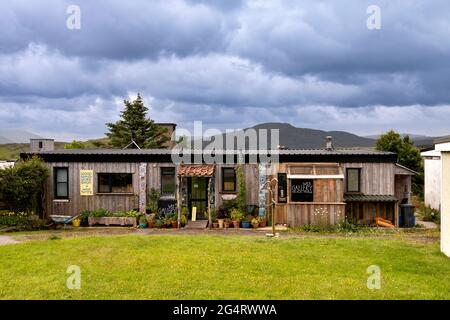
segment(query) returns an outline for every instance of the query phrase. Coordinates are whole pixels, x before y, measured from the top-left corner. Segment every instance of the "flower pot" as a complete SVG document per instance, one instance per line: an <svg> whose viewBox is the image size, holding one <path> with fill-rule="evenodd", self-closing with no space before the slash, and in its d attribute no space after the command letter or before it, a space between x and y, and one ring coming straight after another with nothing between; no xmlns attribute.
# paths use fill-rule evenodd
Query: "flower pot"
<svg viewBox="0 0 450 320"><path fill-rule="evenodd" d="M263 228L266 227L266 220L261 220L259 223L259 227Z"/></svg>
<svg viewBox="0 0 450 320"><path fill-rule="evenodd" d="M238 221L233 221L233 227L239 229L240 227L240 222Z"/></svg>
<svg viewBox="0 0 450 320"><path fill-rule="evenodd" d="M72 222L73 227L79 227L81 222L81 220L79 219L74 219Z"/></svg>
<svg viewBox="0 0 450 320"><path fill-rule="evenodd" d="M152 220L148 221L147 220L147 224L148 228L153 228L154 226L154 221Z"/></svg>
<svg viewBox="0 0 450 320"><path fill-rule="evenodd" d="M221 230L224 226L224 219L218 219L218 224L220 229L221 227Z"/></svg>
<svg viewBox="0 0 450 320"><path fill-rule="evenodd" d="M219 228L219 223L218 222L214 222L213 224L213 228Z"/></svg>
<svg viewBox="0 0 450 320"><path fill-rule="evenodd" d="M224 228L227 229L230 227L230 222L224 222Z"/></svg>
<svg viewBox="0 0 450 320"><path fill-rule="evenodd" d="M147 228L147 223L140 223L139 225L139 229L140 228L142 229Z"/></svg>
<svg viewBox="0 0 450 320"><path fill-rule="evenodd" d="M256 224L252 224L252 227L256 229L257 228L259 227L259 223L254 223Z"/></svg>
<svg viewBox="0 0 450 320"><path fill-rule="evenodd" d="M178 222L176 221L172 221L171 225L173 229L174 228L178 228Z"/></svg>
<svg viewBox="0 0 450 320"><path fill-rule="evenodd" d="M250 222L246 221L242 221L241 224L242 228L250 228L251 226Z"/></svg>

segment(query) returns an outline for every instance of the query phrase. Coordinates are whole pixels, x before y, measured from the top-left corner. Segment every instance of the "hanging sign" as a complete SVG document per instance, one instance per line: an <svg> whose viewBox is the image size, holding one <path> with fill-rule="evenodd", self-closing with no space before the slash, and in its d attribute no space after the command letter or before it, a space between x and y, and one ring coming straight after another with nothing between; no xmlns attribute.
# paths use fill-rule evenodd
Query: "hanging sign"
<svg viewBox="0 0 450 320"><path fill-rule="evenodd" d="M93 194L93 177L94 175L93 170L80 170L80 195L83 196L92 196Z"/></svg>
<svg viewBox="0 0 450 320"><path fill-rule="evenodd" d="M311 179L292 179L291 182L291 201L296 202L313 202L314 200L314 193L313 180Z"/></svg>

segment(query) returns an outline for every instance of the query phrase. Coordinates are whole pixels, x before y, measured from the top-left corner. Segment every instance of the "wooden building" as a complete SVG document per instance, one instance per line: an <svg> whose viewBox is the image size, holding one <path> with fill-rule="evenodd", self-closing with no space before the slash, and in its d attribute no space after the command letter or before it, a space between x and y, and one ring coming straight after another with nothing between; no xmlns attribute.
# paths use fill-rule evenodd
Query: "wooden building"
<svg viewBox="0 0 450 320"><path fill-rule="evenodd" d="M112 211L136 209L145 210L150 190L155 189L161 193L161 200L172 204L172 208L186 206L190 213L195 206L198 218L207 218L207 210L216 210L225 202L236 198L237 192L236 163L242 162L247 192L246 197L247 204L261 207L259 213L269 212L273 205L276 221L293 227L305 224L335 224L345 217L366 224L372 224L376 217L382 217L398 224L399 203L409 203L411 191L411 177L414 172L397 164L397 154L370 150L336 149L330 147L325 149L305 150L279 150L269 151L270 155L278 157L277 161L265 162L267 152L233 152L233 164L214 164L196 163L194 154L189 155L192 160L179 164L173 163L171 149L119 150L104 149L94 150L48 150L22 154L22 158L38 155L47 163L51 175L47 183L44 208L47 214L75 215L87 210L102 208ZM269 185L271 193L264 192L263 187Z"/></svg>

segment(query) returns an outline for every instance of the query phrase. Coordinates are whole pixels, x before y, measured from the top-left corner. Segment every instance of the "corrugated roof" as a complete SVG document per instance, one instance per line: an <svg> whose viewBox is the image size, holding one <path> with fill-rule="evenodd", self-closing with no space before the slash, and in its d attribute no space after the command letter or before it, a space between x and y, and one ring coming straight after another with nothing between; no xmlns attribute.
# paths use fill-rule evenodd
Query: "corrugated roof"
<svg viewBox="0 0 450 320"><path fill-rule="evenodd" d="M393 202L398 201L396 197L392 195L374 195L354 194L346 194L343 199L347 202Z"/></svg>
<svg viewBox="0 0 450 320"><path fill-rule="evenodd" d="M212 153L218 154L241 154L245 155L250 154L261 154L263 155L268 154L291 155L394 155L394 153L374 150L358 149L335 149L331 150L321 149L294 149L292 150L248 150L240 152L235 150L218 150ZM169 155L177 151L170 149L89 149L60 149L58 150L37 152L36 154L49 155L129 155ZM203 153L208 154L212 152L207 150L190 150L186 149L181 153L186 154L199 154Z"/></svg>

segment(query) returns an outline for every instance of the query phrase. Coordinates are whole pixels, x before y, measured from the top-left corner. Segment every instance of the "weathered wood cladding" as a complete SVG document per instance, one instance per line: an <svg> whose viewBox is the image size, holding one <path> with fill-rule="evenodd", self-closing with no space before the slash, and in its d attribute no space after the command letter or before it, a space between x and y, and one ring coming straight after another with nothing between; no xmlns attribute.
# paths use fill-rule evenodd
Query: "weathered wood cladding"
<svg viewBox="0 0 450 320"><path fill-rule="evenodd" d="M137 209L139 206L138 199L139 181L138 177L139 163L125 163L105 162L101 163L83 162L57 162L47 164L50 170L50 177L47 181L45 196L45 204L46 214L71 215L79 214L85 210L92 210L102 208L113 211ZM98 194L98 181L97 173L131 173L133 176L133 194ZM69 176L69 200L54 200L54 168L58 167L67 167ZM80 196L80 183L79 178L80 170L94 170L94 196Z"/></svg>
<svg viewBox="0 0 450 320"><path fill-rule="evenodd" d="M368 195L394 195L395 191L395 184L394 177L395 163L343 163L344 173L347 168L361 168L361 193ZM346 181L344 181L344 186L346 185Z"/></svg>
<svg viewBox="0 0 450 320"><path fill-rule="evenodd" d="M345 203L338 204L320 203L305 203L303 204L287 204L287 224L292 227L310 224L313 225L324 225L335 224L344 218L345 210Z"/></svg>

